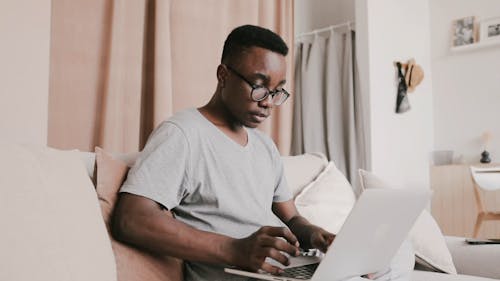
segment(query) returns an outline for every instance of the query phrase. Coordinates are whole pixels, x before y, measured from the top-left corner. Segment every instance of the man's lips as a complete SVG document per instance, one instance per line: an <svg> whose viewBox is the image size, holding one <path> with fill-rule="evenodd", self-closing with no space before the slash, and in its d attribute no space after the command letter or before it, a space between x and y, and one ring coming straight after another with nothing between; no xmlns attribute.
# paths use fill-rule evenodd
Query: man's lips
<svg viewBox="0 0 500 281"><path fill-rule="evenodd" d="M253 117L254 121L258 122L259 123L263 122L269 115L268 114L260 113L252 113L251 116Z"/></svg>

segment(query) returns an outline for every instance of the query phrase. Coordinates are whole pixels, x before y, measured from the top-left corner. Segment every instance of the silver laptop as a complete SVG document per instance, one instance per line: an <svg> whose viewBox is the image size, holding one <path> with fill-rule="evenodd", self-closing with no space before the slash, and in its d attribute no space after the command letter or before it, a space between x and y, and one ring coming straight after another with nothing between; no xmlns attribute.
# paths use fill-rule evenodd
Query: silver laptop
<svg viewBox="0 0 500 281"><path fill-rule="evenodd" d="M374 189L364 190L326 254L312 257L290 257L290 266L283 267L284 273L280 275L273 275L263 272L250 272L233 268L226 268L225 272L265 280L297 281L301 280L324 281L337 281L349 278L382 271L387 269L393 257L399 248L418 217L430 199L431 190L421 189L391 189Z"/></svg>

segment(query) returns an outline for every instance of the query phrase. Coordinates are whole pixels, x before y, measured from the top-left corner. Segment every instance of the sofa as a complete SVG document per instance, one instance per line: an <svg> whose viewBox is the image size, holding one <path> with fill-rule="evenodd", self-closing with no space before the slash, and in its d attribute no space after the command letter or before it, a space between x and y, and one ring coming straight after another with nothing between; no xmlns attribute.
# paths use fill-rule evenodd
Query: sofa
<svg viewBox="0 0 500 281"><path fill-rule="evenodd" d="M0 185L2 192L0 199L0 221L2 225L0 244L0 280L18 281L49 280L104 280L108 281L163 280L182 280L182 261L173 257L155 255L113 239L109 225L118 188L125 177L129 166L133 165L136 154L113 154L97 148L96 153L58 150L52 148L4 142L0 141L1 169ZM347 190L348 182L333 164L320 154L307 154L303 155L283 157L286 177L295 196L298 207L310 220L321 222L322 210L332 211L332 216L340 220L332 224L323 226L329 229L338 229L355 198ZM464 237L442 237L449 255L449 261L458 274L438 273L436 268L424 262L416 264L413 276L414 281L435 280L500 280L500 245L471 246L464 243ZM333 186L344 186L335 190L344 196L316 196L330 190ZM328 210L332 206L342 206L341 210Z"/></svg>

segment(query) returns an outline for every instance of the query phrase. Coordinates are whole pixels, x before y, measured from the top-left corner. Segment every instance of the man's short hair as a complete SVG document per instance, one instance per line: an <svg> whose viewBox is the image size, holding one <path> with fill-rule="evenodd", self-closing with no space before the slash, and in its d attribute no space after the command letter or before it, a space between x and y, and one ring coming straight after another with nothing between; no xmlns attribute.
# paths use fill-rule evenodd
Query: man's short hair
<svg viewBox="0 0 500 281"><path fill-rule="evenodd" d="M286 56L288 52L288 48L286 44L279 35L268 29L252 25L243 25L232 30L225 41L221 59L222 63L226 62L241 54L246 49L252 47L260 47L280 54Z"/></svg>

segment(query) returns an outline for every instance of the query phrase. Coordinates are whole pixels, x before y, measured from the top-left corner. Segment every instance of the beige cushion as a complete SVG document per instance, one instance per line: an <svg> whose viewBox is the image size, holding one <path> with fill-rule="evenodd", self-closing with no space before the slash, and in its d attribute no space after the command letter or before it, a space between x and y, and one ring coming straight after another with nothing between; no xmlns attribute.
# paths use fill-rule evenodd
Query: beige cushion
<svg viewBox="0 0 500 281"><path fill-rule="evenodd" d="M47 148L30 147L0 142L0 156L2 154L0 184L1 189L0 204L0 220L2 224L2 232L0 242L0 280L33 281L66 280L79 281L97 280L110 281L116 280L116 272L115 263L105 226L102 219L96 194L82 162L77 152L65 152Z"/></svg>
<svg viewBox="0 0 500 281"><path fill-rule="evenodd" d="M454 237L448 236L445 237L447 245L450 251L457 269L458 273L462 274L482 276L500 280L500 244L490 245L470 245L465 242L465 238L461 237Z"/></svg>
<svg viewBox="0 0 500 281"><path fill-rule="evenodd" d="M305 154L294 156L283 156L282 159L284 167L284 171L289 187L293 193L294 197L306 186L314 180L324 169L328 163L328 161L324 155L320 153L305 153Z"/></svg>
<svg viewBox="0 0 500 281"><path fill-rule="evenodd" d="M412 277L411 281L494 281L499 279L492 279L466 275L455 275L433 272L417 270L412 271Z"/></svg>
<svg viewBox="0 0 500 281"><path fill-rule="evenodd" d="M317 225L331 232L337 234L355 203L355 195L350 184L345 177L335 166L333 162L329 162L323 172L312 182L303 189L296 197L295 203L300 214L306 218L312 223Z"/></svg>
<svg viewBox="0 0 500 281"><path fill-rule="evenodd" d="M430 269L451 274L456 274L457 272L450 253L447 247L442 233L439 227L433 218L427 210L424 210L409 233L409 238L413 245L415 252L417 263ZM362 190L372 188L396 188L394 184L387 183L371 173L360 169L359 173Z"/></svg>
<svg viewBox="0 0 500 281"><path fill-rule="evenodd" d="M117 264L118 276L118 281L143 281L141 280L155 281L182 280L182 261L168 256L157 256L117 241L110 237ZM133 162L126 163L122 160L116 159L110 154L101 149L96 146L96 163L97 171L96 188L103 216L109 231L110 227L110 218L117 200L118 190L126 177L128 170L128 165Z"/></svg>
<svg viewBox="0 0 500 281"><path fill-rule="evenodd" d="M126 163L122 161L114 159L113 156L107 153L97 146L95 149L97 173L96 184L96 190L101 208L102 215L107 227L109 228L109 224L113 209L116 203L119 189L126 177L129 169Z"/></svg>
<svg viewBox="0 0 500 281"><path fill-rule="evenodd" d="M78 151L79 155L85 166L87 170L88 175L92 180L95 185L95 172L96 174L95 165L95 157L96 157L94 152L87 152L76 150L74 151ZM113 157L117 159L121 160L126 163L128 167L132 167L135 162L140 152L133 152L129 153L112 153Z"/></svg>

